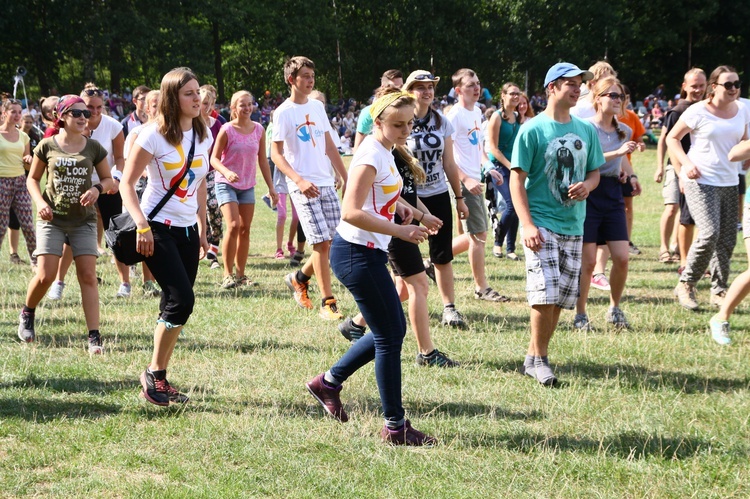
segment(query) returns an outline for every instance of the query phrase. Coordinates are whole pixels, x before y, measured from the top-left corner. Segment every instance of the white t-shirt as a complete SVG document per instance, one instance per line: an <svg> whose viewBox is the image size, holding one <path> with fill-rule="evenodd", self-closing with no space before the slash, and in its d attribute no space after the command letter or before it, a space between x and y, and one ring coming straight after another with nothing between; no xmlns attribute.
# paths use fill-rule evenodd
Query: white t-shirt
<svg viewBox="0 0 750 499"><path fill-rule="evenodd" d="M176 181L182 175L193 138L192 130L184 132L181 144L175 147L167 142L157 129L157 123L144 125L134 142L154 157L147 167L149 181L142 198L141 207L146 217L170 189L172 181ZM209 158L209 150L214 140L208 128L206 139L201 142L196 141L193 159L190 167L190 171L174 194L152 220L169 226L186 227L194 225L197 221L197 189L208 172Z"/></svg>
<svg viewBox="0 0 750 499"><path fill-rule="evenodd" d="M121 123L108 115L102 115L99 125L94 129L90 131L91 133L90 137L100 143L108 153L107 157L107 161L110 168L115 168L113 145L112 142L123 130ZM98 176L95 170L93 175L95 184L98 181Z"/></svg>
<svg viewBox="0 0 750 499"><path fill-rule="evenodd" d="M407 145L415 157L419 160L420 164L426 175L425 183L418 186L418 196L423 197L428 197L444 193L449 189L443 165L443 156L445 145L445 138L454 136L454 128L445 116L436 111L430 110L429 115L429 121L423 125L416 121L412 132L407 140ZM437 128L435 114L440 114L441 126Z"/></svg>
<svg viewBox="0 0 750 499"><path fill-rule="evenodd" d="M331 171L330 163L326 155L326 135L331 129L323 104L319 101L310 98L306 104L296 104L288 98L275 110L273 120L272 141L277 142L283 141L284 156L294 170L304 179L320 187L333 186L335 178ZM287 185L290 192L299 189L291 179L287 178Z"/></svg>
<svg viewBox="0 0 750 499"><path fill-rule="evenodd" d="M570 114L584 120L587 120L596 116L596 111L591 100L587 97L585 98L579 98L575 106L570 109Z"/></svg>
<svg viewBox="0 0 750 499"><path fill-rule="evenodd" d="M378 218L392 222L396 209L396 203L402 190L403 180L399 174L392 153L372 136L368 135L362 142L354 155L349 170L362 165L368 165L376 169L376 176L371 190L362 207L363 211ZM351 243L386 251L391 239L390 235L368 231L356 227L342 220L337 227L337 231L342 238Z"/></svg>
<svg viewBox="0 0 750 499"><path fill-rule="evenodd" d="M701 175L698 179L689 181L696 181L700 184L722 187L738 185L738 171L740 167L739 162L729 162L728 154L732 147L740 142L750 121L750 109L741 102L737 102L738 112L732 119L722 119L709 112L706 108L706 100L690 106L681 116L679 120L685 123L691 130L691 146L687 154L692 163L698 167Z"/></svg>
<svg viewBox="0 0 750 499"><path fill-rule="evenodd" d="M454 141L454 156L456 164L464 173L477 181L481 181L481 170L483 146L484 139L481 127L482 121L482 114L480 109L476 107L469 111L459 104L455 104L446 116L455 130L453 137Z"/></svg>

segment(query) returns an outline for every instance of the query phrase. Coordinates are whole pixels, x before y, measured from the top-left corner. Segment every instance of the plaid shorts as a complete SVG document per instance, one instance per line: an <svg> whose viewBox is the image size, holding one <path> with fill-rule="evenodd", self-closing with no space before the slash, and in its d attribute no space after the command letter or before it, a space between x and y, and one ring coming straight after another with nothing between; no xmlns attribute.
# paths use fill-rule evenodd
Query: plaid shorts
<svg viewBox="0 0 750 499"><path fill-rule="evenodd" d="M539 228L539 232L545 240L540 251L535 253L524 246L527 281L526 289L529 305L556 305L564 309L574 309L579 293L579 282L581 269L583 236L571 236L558 234L543 228Z"/></svg>
<svg viewBox="0 0 750 499"><path fill-rule="evenodd" d="M308 198L297 189L293 190L289 194L297 213L308 243L314 245L326 241L332 240L341 217L340 206L336 190L333 186L319 187L320 196L313 198Z"/></svg>

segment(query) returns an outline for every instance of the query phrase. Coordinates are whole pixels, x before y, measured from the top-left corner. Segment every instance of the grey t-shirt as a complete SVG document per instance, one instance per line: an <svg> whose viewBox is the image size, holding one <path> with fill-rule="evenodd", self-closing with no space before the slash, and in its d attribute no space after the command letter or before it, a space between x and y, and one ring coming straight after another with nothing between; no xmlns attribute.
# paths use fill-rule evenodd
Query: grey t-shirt
<svg viewBox="0 0 750 499"><path fill-rule="evenodd" d="M448 188L442 160L445 144L445 138L450 136L455 132L452 124L441 113L440 117L441 121L440 127L436 126L435 115L438 111L430 110L428 122L420 123L416 120L412 132L407 140L407 146L418 160L426 175L425 183L418 186L418 196L423 197L429 197L446 192Z"/></svg>
<svg viewBox="0 0 750 499"><path fill-rule="evenodd" d="M603 153L614 151L620 148L626 142L632 139L632 129L625 124L619 123L620 129L626 134L621 140L616 131L606 132L590 119L588 121L593 125L596 130ZM623 157L621 156L605 162L599 169L601 177L619 177Z"/></svg>

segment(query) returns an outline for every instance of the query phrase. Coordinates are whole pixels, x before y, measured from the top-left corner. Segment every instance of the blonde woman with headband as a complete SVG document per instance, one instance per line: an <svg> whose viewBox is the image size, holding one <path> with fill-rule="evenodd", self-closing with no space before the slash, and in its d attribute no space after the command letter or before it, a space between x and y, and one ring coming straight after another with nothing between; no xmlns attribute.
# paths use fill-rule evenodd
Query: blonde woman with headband
<svg viewBox="0 0 750 499"><path fill-rule="evenodd" d="M269 189L269 194L274 205L278 202L278 196L274 188L269 165L265 152L265 133L261 124L250 119L254 106L253 97L248 91L239 91L232 96L230 104L231 114L231 121L221 127L212 152L211 163L215 171L215 194L224 219L227 223L227 233L224 238L222 249L224 264L224 277L220 287L227 289L252 283L245 274L249 248L249 233L254 214L255 198L256 170L258 166Z"/></svg>
<svg viewBox="0 0 750 499"><path fill-rule="evenodd" d="M385 420L381 435L382 441L396 445L434 445L436 440L413 428L405 416L401 395L401 352L406 323L399 298L387 268L387 248L393 236L415 244L423 242L428 234L427 228L411 224L413 210L399 199L403 182L396 168L391 149L404 147L412 127L415 104L412 95L397 89L386 88L379 91L370 111L374 120L374 133L365 138L355 154L349 169L349 182L342 204L342 216L331 246L331 267L335 275L352 294L371 331L353 344L340 360L326 372L317 376L307 383L308 390L332 417L343 423L349 420L339 397L344 382L360 368L374 359L376 377ZM393 224L396 214L403 220L401 225Z"/></svg>

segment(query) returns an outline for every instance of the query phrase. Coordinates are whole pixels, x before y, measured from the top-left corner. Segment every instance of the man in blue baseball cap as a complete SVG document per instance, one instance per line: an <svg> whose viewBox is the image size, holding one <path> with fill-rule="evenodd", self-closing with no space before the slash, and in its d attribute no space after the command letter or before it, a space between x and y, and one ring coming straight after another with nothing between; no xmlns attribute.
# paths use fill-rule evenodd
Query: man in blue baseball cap
<svg viewBox="0 0 750 499"><path fill-rule="evenodd" d="M510 187L512 199L521 223L527 274L527 299L531 308L531 338L522 371L547 387L558 383L547 357L548 346L559 319L562 309L574 309L578 295L582 253L583 224L586 213L585 201L589 193L599 184L599 168L605 161L596 131L592 125L571 115L569 110L577 103L582 82L592 78L593 74L569 63L558 63L550 68L545 78L548 106L542 113L521 128L514 146L511 161Z"/></svg>

